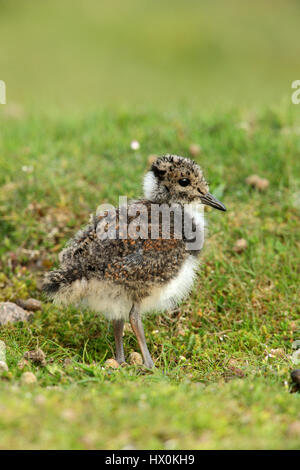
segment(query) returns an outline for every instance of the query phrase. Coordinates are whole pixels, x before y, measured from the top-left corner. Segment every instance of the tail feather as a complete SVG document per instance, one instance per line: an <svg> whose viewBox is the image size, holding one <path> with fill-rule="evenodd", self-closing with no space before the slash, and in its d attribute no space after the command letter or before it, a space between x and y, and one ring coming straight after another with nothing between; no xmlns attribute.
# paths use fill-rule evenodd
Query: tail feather
<svg viewBox="0 0 300 470"><path fill-rule="evenodd" d="M49 297L52 298L59 292L59 290L70 283L70 281L69 277L66 272L65 272L61 270L56 270L54 271L48 272L45 276L42 288L44 293Z"/></svg>

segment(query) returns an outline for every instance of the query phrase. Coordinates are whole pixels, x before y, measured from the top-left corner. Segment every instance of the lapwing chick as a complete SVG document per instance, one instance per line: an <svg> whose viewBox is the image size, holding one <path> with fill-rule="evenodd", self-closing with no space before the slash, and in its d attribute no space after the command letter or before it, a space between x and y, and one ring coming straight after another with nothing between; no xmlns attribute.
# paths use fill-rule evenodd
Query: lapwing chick
<svg viewBox="0 0 300 470"><path fill-rule="evenodd" d="M123 335L124 322L129 320L139 343L145 366L149 368L153 368L153 362L146 343L142 320L143 315L150 312L160 312L175 306L188 294L194 282L198 266L198 256L204 241L203 205L207 205L222 211L226 210L225 206L209 193L209 188L201 169L194 161L177 155L165 155L154 162L144 178L144 198L132 201L104 211L100 206L88 225L71 239L60 255L60 264L59 269L47 273L44 280L44 292L58 304L66 305L72 304L82 308L89 308L104 315L113 322L116 351L116 359L120 364L124 362Z"/></svg>

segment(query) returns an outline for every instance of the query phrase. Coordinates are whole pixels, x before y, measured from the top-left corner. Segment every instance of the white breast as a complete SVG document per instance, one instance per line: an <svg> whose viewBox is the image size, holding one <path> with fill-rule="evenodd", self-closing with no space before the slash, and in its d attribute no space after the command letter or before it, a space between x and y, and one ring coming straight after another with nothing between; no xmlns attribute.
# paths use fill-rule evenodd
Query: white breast
<svg viewBox="0 0 300 470"><path fill-rule="evenodd" d="M198 260L194 256L190 255L183 264L176 277L174 278L163 286L154 288L150 296L146 297L141 304L141 313L147 313L153 311L160 311L174 307L188 294L192 287L195 278L198 265Z"/></svg>

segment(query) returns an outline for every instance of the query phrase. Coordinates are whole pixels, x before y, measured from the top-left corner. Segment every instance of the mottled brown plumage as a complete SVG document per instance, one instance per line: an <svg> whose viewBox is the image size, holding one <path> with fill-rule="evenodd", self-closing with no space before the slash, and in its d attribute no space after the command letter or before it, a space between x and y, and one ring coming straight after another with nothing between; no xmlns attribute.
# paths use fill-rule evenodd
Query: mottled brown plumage
<svg viewBox="0 0 300 470"><path fill-rule="evenodd" d="M200 214L191 209L190 203L204 203L225 211L224 206L209 194L207 184L198 165L189 159L172 155L168 155L157 160L146 175L144 181L145 198L137 201L130 201L125 218L121 207L113 214L106 212L93 216L92 221L82 230L77 233L60 255L60 268L49 273L45 276L44 291L58 303L86 303L90 308L103 313L114 321L114 325L118 362L124 362L122 335L124 321L128 317L137 336L143 355L146 366L152 367L153 363L147 348L141 323L140 314L148 311L165 309L181 300L191 287L197 267L197 256L203 244L203 220ZM161 212L155 220L152 212L157 204L164 204L168 210L175 203L180 210L178 219L176 212L170 212L170 226L168 235ZM107 238L113 228L114 239ZM197 233L201 242L194 243ZM183 208L190 208L184 214Z"/></svg>

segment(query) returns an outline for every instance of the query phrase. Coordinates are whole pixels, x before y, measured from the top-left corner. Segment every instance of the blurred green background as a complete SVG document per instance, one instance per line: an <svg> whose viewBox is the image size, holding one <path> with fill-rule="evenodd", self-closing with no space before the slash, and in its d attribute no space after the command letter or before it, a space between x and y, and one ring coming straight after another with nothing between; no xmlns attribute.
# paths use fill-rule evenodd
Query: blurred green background
<svg viewBox="0 0 300 470"><path fill-rule="evenodd" d="M0 449L142 449L300 449L300 396L290 384L292 343L300 338L299 292L300 106L291 104L292 82L300 78L299 1L285 0L170 1L122 0L0 0L0 79L6 82L7 104L0 107L0 301L16 301L32 297L42 301L41 311L35 312L32 322L0 326L0 338L6 342L8 371L0 372ZM210 233L201 258L198 280L189 298L174 311L145 319L147 342L158 367L150 373L135 365L109 370L104 361L114 355L113 327L106 320L74 308L59 308L47 302L40 291L43 273L56 265L59 251L102 202L118 203L118 195L139 196L142 176L150 162L149 155L168 152L194 157L203 167L212 192L228 206L226 214L207 211ZM46 353L47 367L24 360L24 354L39 347ZM264 192L245 184L246 177L255 174L266 179L270 187ZM138 348L133 332L127 329L124 340L126 355ZM32 388L24 382L24 372L31 372L37 380ZM235 249L241 238L248 244L243 253ZM129 143L137 139L141 149L134 151Z"/></svg>
<svg viewBox="0 0 300 470"><path fill-rule="evenodd" d="M299 37L299 1L239 0L235 1L195 0L176 1L116 0L112 1L82 0L0 0L0 79L5 81L7 86L7 104L16 103L31 109L50 109L76 110L97 109L109 106L151 106L168 109L182 105L202 110L231 107L254 109L259 105L281 105L283 101L291 105L291 82L299 77L300 44Z"/></svg>

